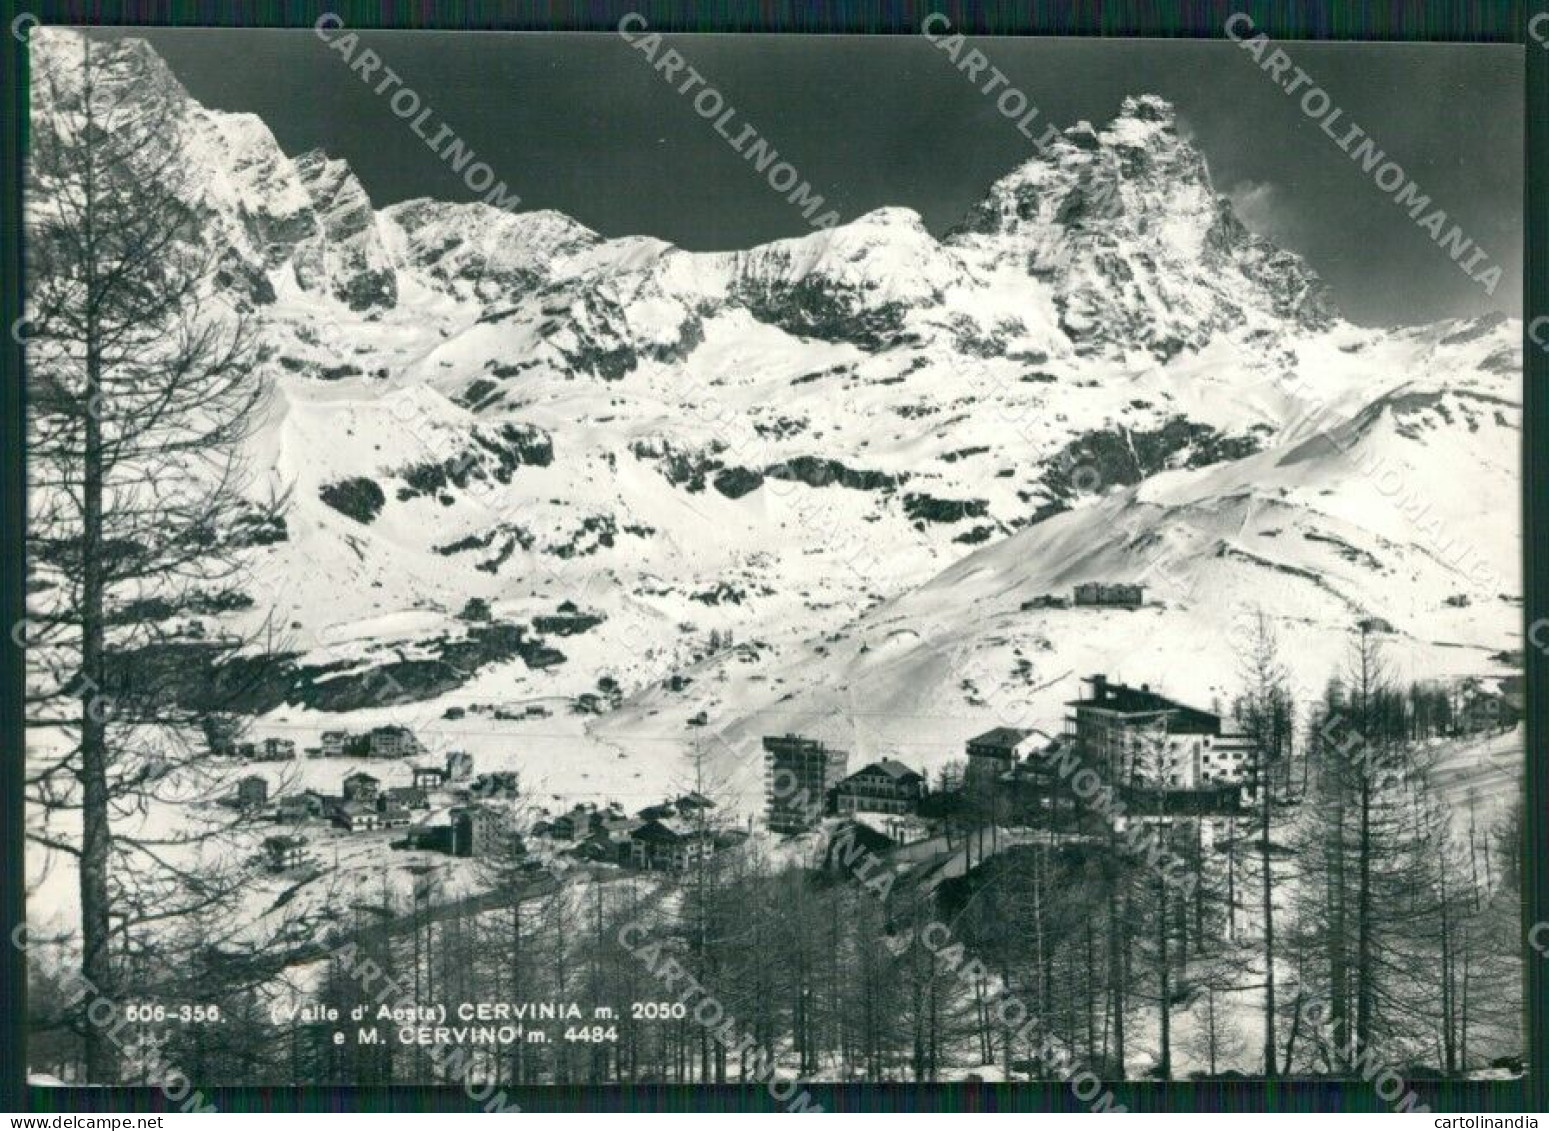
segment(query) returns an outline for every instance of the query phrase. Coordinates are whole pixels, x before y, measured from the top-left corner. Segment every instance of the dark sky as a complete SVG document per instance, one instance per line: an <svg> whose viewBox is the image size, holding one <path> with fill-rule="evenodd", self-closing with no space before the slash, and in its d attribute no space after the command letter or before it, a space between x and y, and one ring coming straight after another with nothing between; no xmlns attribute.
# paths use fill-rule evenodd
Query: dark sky
<svg viewBox="0 0 1549 1131"><path fill-rule="evenodd" d="M1330 283L1344 312L1364 324L1407 323L1492 310L1520 313L1523 118L1521 49L1469 45L1289 44L1288 52L1410 175L1507 272L1493 298L1471 279L1234 43L984 38L972 41L1040 108L1038 124L1110 119L1124 94L1149 91L1168 97L1207 158L1218 190L1232 194L1248 226L1307 256ZM361 35L455 132L530 206L560 209L607 236L648 233L693 250L735 248L808 230L803 218L617 35L367 32ZM847 220L884 204L913 207L938 235L957 221L995 178L1032 156L1033 148L945 56L921 37L718 36L668 39ZM474 195L346 64L309 31L142 30L197 99L214 108L257 112L291 154L316 146L348 159L378 206L418 196L463 200Z"/></svg>

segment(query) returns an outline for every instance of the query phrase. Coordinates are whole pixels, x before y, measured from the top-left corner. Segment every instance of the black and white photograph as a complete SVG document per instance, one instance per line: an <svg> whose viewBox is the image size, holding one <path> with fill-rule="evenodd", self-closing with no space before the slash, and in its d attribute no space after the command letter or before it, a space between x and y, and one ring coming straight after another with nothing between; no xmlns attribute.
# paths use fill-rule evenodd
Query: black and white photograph
<svg viewBox="0 0 1549 1131"><path fill-rule="evenodd" d="M889 36L680 33L633 12L589 33L372 30L332 13L292 29L30 26L27 122L23 192L25 443L24 784L26 1060L31 1085L161 1088L169 1111L211 1110L220 1086L447 1086L498 1112L532 1086L741 1086L770 1110L823 1111L823 1085L1045 1084L1082 1112L1125 1111L1124 1082L1348 1082L1382 1111L1430 1112L1417 1083L1519 1081L1528 1069L1526 971L1549 947L1524 910L1526 651L1549 647L1549 624L1523 615L1523 351L1549 347L1549 322L1524 311L1524 53L1537 44L1284 42L1236 12L1208 42L979 36L938 11Z"/></svg>

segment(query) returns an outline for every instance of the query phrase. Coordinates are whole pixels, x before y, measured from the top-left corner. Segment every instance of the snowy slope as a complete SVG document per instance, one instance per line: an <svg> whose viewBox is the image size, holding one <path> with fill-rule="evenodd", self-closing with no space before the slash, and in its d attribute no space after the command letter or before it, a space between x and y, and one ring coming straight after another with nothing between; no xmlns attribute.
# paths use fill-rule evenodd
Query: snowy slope
<svg viewBox="0 0 1549 1131"><path fill-rule="evenodd" d="M1232 619L1256 601L1282 617L1303 678L1321 683L1354 616L1381 615L1399 630L1394 646L1417 676L1492 671L1491 653L1514 646L1519 325L1497 319L1383 331L1345 323L1308 265L1243 228L1163 100L1139 94L1106 126L1073 125L1049 150L1000 178L952 236L937 240L909 209L883 208L836 229L733 252L691 253L644 235L607 239L561 214L417 200L377 209L346 164L319 152L286 156L260 119L199 107L143 42L93 46L184 125L186 186L229 265L221 283L254 313L266 350L254 377L274 390L249 452L255 498L289 492L285 537L251 549L252 607L209 626L245 632L271 610L298 662L360 674L421 661L443 665L401 704L345 709L325 695L270 705L256 729L311 740L322 730L395 718L566 793L651 792L675 774L691 741L713 743L753 776L758 733L806 727L842 739L862 756L888 747L934 765L999 712L1056 722L1075 675L1100 670L1206 700L1230 694ZM38 121L70 121L80 36L52 29L35 37ZM1021 608L1080 581L1145 578L1161 603L1131 614ZM462 609L471 596L560 659L480 653ZM603 619L567 636L535 628L565 602ZM711 655L711 631L739 645Z"/></svg>
<svg viewBox="0 0 1549 1131"><path fill-rule="evenodd" d="M1160 474L978 551L925 584L875 608L839 632L815 639L768 670L782 694L726 701L728 744L745 749L754 735L781 728L820 733L851 748L856 764L894 750L927 767L961 756L963 739L996 723L1057 729L1078 677L1099 671L1135 684L1148 683L1188 702L1226 706L1239 689L1238 648L1249 619L1260 609L1273 619L1300 695L1311 700L1342 663L1357 621L1376 616L1392 626L1385 648L1398 679L1506 675L1520 635L1519 545L1509 510L1516 494L1521 423L1510 380L1489 374L1448 387L1410 382L1374 400L1346 424L1228 464ZM1069 596L1075 583L1093 581L1145 583L1148 601L1140 610L1029 607L1041 595Z"/></svg>

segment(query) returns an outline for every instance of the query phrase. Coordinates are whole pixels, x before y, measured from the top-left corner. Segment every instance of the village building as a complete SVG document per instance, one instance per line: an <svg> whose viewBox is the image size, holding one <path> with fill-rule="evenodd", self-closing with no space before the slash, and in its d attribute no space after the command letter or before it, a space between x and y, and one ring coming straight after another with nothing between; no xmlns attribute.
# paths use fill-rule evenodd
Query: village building
<svg viewBox="0 0 1549 1131"><path fill-rule="evenodd" d="M321 816L326 811L327 799L321 794L312 790L306 790L300 793L289 795L280 798L277 803L277 818L282 821L296 822Z"/></svg>
<svg viewBox="0 0 1549 1131"><path fill-rule="evenodd" d="M904 846L928 840L934 834L935 828L932 822L918 815L863 812L854 813L849 819L850 823L864 826L887 837L896 846Z"/></svg>
<svg viewBox="0 0 1549 1131"><path fill-rule="evenodd" d="M935 834L935 826L923 818L913 815L858 813L854 818L884 833L899 846L907 846L928 840Z"/></svg>
<svg viewBox="0 0 1549 1131"><path fill-rule="evenodd" d="M322 732L320 739L320 754L324 757L337 758L343 756L350 736L347 731L336 730Z"/></svg>
<svg viewBox="0 0 1549 1131"><path fill-rule="evenodd" d="M1088 606L1137 608L1143 605L1144 587L1136 584L1089 582L1076 585L1074 589L1074 601L1077 606Z"/></svg>
<svg viewBox="0 0 1549 1131"><path fill-rule="evenodd" d="M407 727L396 725L385 725L373 729L367 736L369 756L375 758L394 758L418 756L423 752L423 748L413 732Z"/></svg>
<svg viewBox="0 0 1549 1131"><path fill-rule="evenodd" d="M646 822L626 817L621 819L608 818L597 822L589 836L571 851L580 858L591 861L627 865L632 862L633 833Z"/></svg>
<svg viewBox="0 0 1549 1131"><path fill-rule="evenodd" d="M422 810L430 808L428 798L425 790L412 786L406 787L390 787L379 795L377 803L380 810L390 806L395 806L411 810Z"/></svg>
<svg viewBox="0 0 1549 1131"><path fill-rule="evenodd" d="M867 812L902 815L916 813L926 792L926 782L923 775L896 760L884 759L868 765L840 781L834 788L834 812L843 817L859 812Z"/></svg>
<svg viewBox="0 0 1549 1131"><path fill-rule="evenodd" d="M681 817L686 820L693 820L715 808L715 803L698 792L690 792L675 799L659 803L643 808L638 815L642 820Z"/></svg>
<svg viewBox="0 0 1549 1131"><path fill-rule="evenodd" d="M1478 687L1465 688L1463 700L1457 711L1456 726L1467 734L1509 729L1519 723L1523 714L1524 698L1520 689L1508 689L1507 683L1503 680L1501 692Z"/></svg>
<svg viewBox="0 0 1549 1131"><path fill-rule="evenodd" d="M716 808L716 803L706 796L695 791L691 791L677 798L676 804L681 814L687 815L691 813L707 812L709 810Z"/></svg>
<svg viewBox="0 0 1549 1131"><path fill-rule="evenodd" d="M1045 824L1057 810L1075 808L1076 798L1062 782L1058 767L1064 764L1062 754L1069 743L1066 739L1056 738L1039 747L1035 751L1000 774L995 780L995 815L1009 825L1018 826Z"/></svg>
<svg viewBox="0 0 1549 1131"><path fill-rule="evenodd" d="M289 760L295 757L296 749L296 743L290 739L270 737L263 740L260 747L263 759L271 761Z"/></svg>
<svg viewBox="0 0 1549 1131"><path fill-rule="evenodd" d="M997 727L968 740L966 746L969 777L977 781L994 780L1030 755L1040 744L1048 740L1042 732L1035 729Z"/></svg>
<svg viewBox="0 0 1549 1131"><path fill-rule="evenodd" d="M813 827L821 817L832 789L844 776L847 760L846 752L830 748L820 741L788 734L784 736L768 736L764 738L768 824L771 831L787 835L801 833Z"/></svg>
<svg viewBox="0 0 1549 1131"><path fill-rule="evenodd" d="M604 617L598 614L581 612L572 602L565 602L559 609L558 613L549 615L541 614L533 617L532 624L535 632L545 635L568 636L586 632L604 622Z"/></svg>
<svg viewBox="0 0 1549 1131"><path fill-rule="evenodd" d="M630 833L630 862L634 867L645 870L679 872L712 855L716 848L711 832L701 827L695 827L679 819L655 819L646 821Z"/></svg>
<svg viewBox="0 0 1549 1131"><path fill-rule="evenodd" d="M236 791L236 804L244 810L261 808L267 804L269 787L265 779L256 775L250 775L238 780Z"/></svg>
<svg viewBox="0 0 1549 1131"><path fill-rule="evenodd" d="M363 804L374 804L379 794L380 780L373 775L363 772L356 772L346 777L343 782L342 795L345 800Z"/></svg>
<svg viewBox="0 0 1549 1131"><path fill-rule="evenodd" d="M352 801L343 801L335 804L331 811L331 817L334 823L352 833L377 830L381 825L380 815L374 806L365 803Z"/></svg>
<svg viewBox="0 0 1549 1131"><path fill-rule="evenodd" d="M385 829L404 828L410 824L411 818L409 809L380 797L377 808L378 820L378 826Z"/></svg>
<svg viewBox="0 0 1549 1131"><path fill-rule="evenodd" d="M1215 739L1221 735L1220 715L1183 704L1152 691L1146 683L1136 688L1108 681L1105 675L1099 674L1083 679L1081 697L1069 702L1064 735L1075 744L1084 763L1113 783L1149 778L1161 783L1181 785L1191 759L1194 740Z"/></svg>
<svg viewBox="0 0 1549 1131"><path fill-rule="evenodd" d="M306 838L281 835L265 838L263 845L269 870L276 873L288 871L303 867L311 861L311 856Z"/></svg>
<svg viewBox="0 0 1549 1131"><path fill-rule="evenodd" d="M411 779L413 787L425 791L433 791L441 788L446 780L446 773L441 767L433 767L417 766L412 769Z"/></svg>
<svg viewBox="0 0 1549 1131"><path fill-rule="evenodd" d="M1222 784L1237 786L1251 784L1256 755L1255 743L1250 735L1223 726L1221 734L1215 737L1206 736L1193 742L1191 757L1192 772L1178 775L1181 780L1177 783L1191 789Z"/></svg>
<svg viewBox="0 0 1549 1131"><path fill-rule="evenodd" d="M504 814L493 808L481 805L471 805L452 810L451 836L452 854L461 857L480 857L491 854L504 844L508 830L508 823Z"/></svg>
<svg viewBox="0 0 1549 1131"><path fill-rule="evenodd" d="M642 819L637 817L632 817L623 812L615 803L596 811L593 820L593 828L611 832L621 829L631 829L638 826Z"/></svg>
<svg viewBox="0 0 1549 1131"><path fill-rule="evenodd" d="M1223 806L1235 807L1244 787L1251 786L1255 753L1251 739L1225 724L1218 713L1185 704L1154 691L1146 683L1137 688L1111 682L1100 674L1084 679L1081 697L1068 703L1065 741L1072 745L1081 766L1087 766L1141 807L1152 809L1163 806L1171 813L1222 811Z"/></svg>
<svg viewBox="0 0 1549 1131"><path fill-rule="evenodd" d="M583 840L590 835L597 816L595 809L578 804L572 810L553 819L549 824L549 835L556 839L569 840Z"/></svg>
<svg viewBox="0 0 1549 1131"><path fill-rule="evenodd" d="M448 854L452 853L452 827L448 824L435 824L421 823L412 825L407 831L405 839L405 847Z"/></svg>

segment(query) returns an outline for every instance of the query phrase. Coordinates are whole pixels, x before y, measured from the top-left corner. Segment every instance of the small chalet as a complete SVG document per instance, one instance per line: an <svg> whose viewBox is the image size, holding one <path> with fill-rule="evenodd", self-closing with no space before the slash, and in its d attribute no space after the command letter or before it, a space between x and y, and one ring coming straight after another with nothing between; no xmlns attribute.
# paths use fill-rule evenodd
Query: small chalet
<svg viewBox="0 0 1549 1131"><path fill-rule="evenodd" d="M335 805L330 813L334 823L352 833L377 830L381 825L380 815L374 806L354 801L345 801Z"/></svg>
<svg viewBox="0 0 1549 1131"><path fill-rule="evenodd" d="M931 821L916 815L867 812L858 812L852 818L854 823L865 826L888 837L895 845L904 846L929 839L933 835L934 827Z"/></svg>
<svg viewBox="0 0 1549 1131"><path fill-rule="evenodd" d="M306 838L280 835L266 838L263 844L270 872L280 873L302 867L310 862L311 856Z"/></svg>
<svg viewBox="0 0 1549 1131"><path fill-rule="evenodd" d="M845 817L860 811L902 815L915 813L926 792L926 783L923 775L892 759L885 759L868 765L840 781L834 788L835 813Z"/></svg>
<svg viewBox="0 0 1549 1131"><path fill-rule="evenodd" d="M300 793L281 797L277 803L277 818L283 821L298 821L321 816L327 807L327 800L319 793L313 790L306 790Z"/></svg>
<svg viewBox="0 0 1549 1131"><path fill-rule="evenodd" d="M645 822L631 833L631 865L645 870L668 871L680 871L713 854L715 850L713 836L706 830L696 828L678 819L654 819Z"/></svg>
<svg viewBox="0 0 1549 1131"><path fill-rule="evenodd" d="M321 733L319 750L322 757L330 757L335 758L343 756L350 737L348 731L336 730Z"/></svg>
<svg viewBox="0 0 1549 1131"><path fill-rule="evenodd" d="M363 772L358 772L348 776L344 779L342 791L343 798L348 801L365 804L374 804L380 792L380 780L373 775Z"/></svg>
<svg viewBox="0 0 1549 1131"><path fill-rule="evenodd" d="M582 840L589 836L597 816L596 811L579 805L567 813L553 819L550 823L550 835L557 839L570 840Z"/></svg>
<svg viewBox="0 0 1549 1131"><path fill-rule="evenodd" d="M428 796L424 790L413 786L407 787L391 787L379 796L377 801L379 810L391 805L414 810L423 810L429 808Z"/></svg>
<svg viewBox="0 0 1549 1131"><path fill-rule="evenodd" d="M431 767L417 766L412 769L412 783L414 788L426 791L433 791L442 788L447 776L445 771L439 767Z"/></svg>
<svg viewBox="0 0 1549 1131"><path fill-rule="evenodd" d="M296 744L292 739L276 738L271 737L264 740L261 745L262 758L269 761L288 760L294 758L296 751Z"/></svg>
<svg viewBox="0 0 1549 1131"><path fill-rule="evenodd" d="M1134 584L1089 582L1076 585L1074 591L1074 598L1076 606L1093 606L1137 608L1143 604L1144 586Z"/></svg>
<svg viewBox="0 0 1549 1131"><path fill-rule="evenodd" d="M1472 733L1509 729L1517 724L1521 718L1523 699L1521 694L1499 693L1484 689L1476 688L1469 690L1458 712L1457 722L1462 729Z"/></svg>
<svg viewBox="0 0 1549 1131"><path fill-rule="evenodd" d="M585 859L627 865L632 863L633 833L646 822L640 820L611 815L596 823L590 835L574 850Z"/></svg>
<svg viewBox="0 0 1549 1131"><path fill-rule="evenodd" d="M998 727L968 740L966 749L970 775L998 776L1028 756L1045 738L1038 730Z"/></svg>

